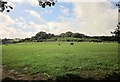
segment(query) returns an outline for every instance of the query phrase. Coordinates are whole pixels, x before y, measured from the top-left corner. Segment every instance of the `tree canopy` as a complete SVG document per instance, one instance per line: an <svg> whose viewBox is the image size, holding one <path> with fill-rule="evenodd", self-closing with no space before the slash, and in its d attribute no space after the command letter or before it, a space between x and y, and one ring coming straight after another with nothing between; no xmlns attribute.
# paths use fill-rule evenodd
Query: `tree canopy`
<svg viewBox="0 0 120 82"><path fill-rule="evenodd" d="M69 31L67 32L66 32L64 36L67 37L71 37L71 36L73 33Z"/></svg>
<svg viewBox="0 0 120 82"><path fill-rule="evenodd" d="M110 33L114 34L115 38L115 40L117 40L120 44L120 25L117 25L116 29L114 29L116 30Z"/></svg>
<svg viewBox="0 0 120 82"><path fill-rule="evenodd" d="M39 4L39 6L42 6L40 7L45 8L47 6L52 7L50 6L55 6L55 3L58 1L54 0L37 0ZM5 10L5 8L7 12L9 12L11 11L9 10L14 8L6 3L9 3L6 1L0 0L0 12L6 11Z"/></svg>
<svg viewBox="0 0 120 82"><path fill-rule="evenodd" d="M41 5L44 9L46 6L52 7L50 6L54 6L56 1L54 0L38 0L39 4L40 7Z"/></svg>
<svg viewBox="0 0 120 82"><path fill-rule="evenodd" d="M75 38L81 38L85 36L84 34L77 33L73 33L71 36Z"/></svg>
<svg viewBox="0 0 120 82"><path fill-rule="evenodd" d="M7 12L10 12L10 9L13 9L13 7L9 5L7 5L7 2L2 0L0 0L0 12L2 12L6 9Z"/></svg>
<svg viewBox="0 0 120 82"><path fill-rule="evenodd" d="M110 32L115 35L115 40L119 41L117 42L120 43L120 22L118 22L118 24L115 30L116 31ZM118 14L119 12L118 16L118 20L120 17L119 18L120 10L120 0L117 5L116 3L116 5L118 8Z"/></svg>

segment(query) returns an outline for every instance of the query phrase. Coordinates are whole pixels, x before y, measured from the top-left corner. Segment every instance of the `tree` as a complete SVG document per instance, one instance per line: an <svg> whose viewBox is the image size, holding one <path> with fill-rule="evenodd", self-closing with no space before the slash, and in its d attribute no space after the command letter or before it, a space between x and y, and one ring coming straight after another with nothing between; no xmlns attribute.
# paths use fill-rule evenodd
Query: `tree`
<svg viewBox="0 0 120 82"><path fill-rule="evenodd" d="M34 36L31 37L31 40L34 41L45 41L46 39L50 39L54 37L55 37L55 35L50 33L46 34L48 33L41 31L39 32Z"/></svg>
<svg viewBox="0 0 120 82"><path fill-rule="evenodd" d="M65 37L71 37L71 36L73 33L69 31L65 33Z"/></svg>
<svg viewBox="0 0 120 82"><path fill-rule="evenodd" d="M55 37L55 35L50 33L49 33L45 36L47 36L47 39L51 39L51 38Z"/></svg>
<svg viewBox="0 0 120 82"><path fill-rule="evenodd" d="M120 43L120 22L119 20L117 27L114 32L110 32L115 35L115 40L119 41L117 42ZM118 12L120 15L120 0L117 5L116 3L116 5L118 8ZM120 18L118 14L118 20Z"/></svg>
<svg viewBox="0 0 120 82"><path fill-rule="evenodd" d="M114 34L115 38L116 42L117 40L119 44L120 42L120 25L117 25L117 27L114 32L110 32L113 34Z"/></svg>
<svg viewBox="0 0 120 82"><path fill-rule="evenodd" d="M52 7L50 6L54 6L56 1L54 0L38 0L39 4L40 7L41 5L44 9L46 6Z"/></svg>
<svg viewBox="0 0 120 82"><path fill-rule="evenodd" d="M47 36L46 32L40 31L42 32L38 32L35 36L36 41L37 40L46 39L47 37Z"/></svg>
<svg viewBox="0 0 120 82"><path fill-rule="evenodd" d="M73 33L71 36L71 37L78 38L83 38L84 36L84 34L77 33Z"/></svg>
<svg viewBox="0 0 120 82"><path fill-rule="evenodd" d="M59 36L62 38L64 38L65 37L65 33L61 33Z"/></svg>
<svg viewBox="0 0 120 82"><path fill-rule="evenodd" d="M4 1L0 0L0 12L3 12L6 8L7 10L5 11L10 12L10 9L13 9L13 7L9 5L8 6L6 1Z"/></svg>
<svg viewBox="0 0 120 82"><path fill-rule="evenodd" d="M31 41L31 38L25 38L24 41L29 42Z"/></svg>
<svg viewBox="0 0 120 82"><path fill-rule="evenodd" d="M4 39L2 39L2 44L7 44L8 39L6 38Z"/></svg>
<svg viewBox="0 0 120 82"><path fill-rule="evenodd" d="M42 6L42 8L46 8L44 7L49 6L50 7L55 5L55 2L58 2L55 0L38 0L39 6ZM6 8L7 10L5 11L10 12L10 9L13 9L13 7L9 5L6 4L9 2L1 0L0 1L0 12L3 12Z"/></svg>

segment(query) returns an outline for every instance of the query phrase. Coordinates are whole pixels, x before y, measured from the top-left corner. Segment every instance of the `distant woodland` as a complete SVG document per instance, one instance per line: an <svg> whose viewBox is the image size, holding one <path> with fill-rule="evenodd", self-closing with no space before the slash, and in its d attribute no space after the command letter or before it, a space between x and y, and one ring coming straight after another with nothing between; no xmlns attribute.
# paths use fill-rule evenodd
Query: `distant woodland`
<svg viewBox="0 0 120 82"><path fill-rule="evenodd" d="M65 33L61 33L60 35L56 35L54 34L48 33L41 31L39 32L35 35L30 38L20 39L21 38L9 39L6 38L2 39L1 38L2 44L10 44L14 43L27 42L57 42L55 41L62 42L107 42L105 41L110 42L114 42L112 41L117 42L118 40L118 39L115 35L111 36L88 36L84 34L80 33L74 33L70 31L69 31Z"/></svg>

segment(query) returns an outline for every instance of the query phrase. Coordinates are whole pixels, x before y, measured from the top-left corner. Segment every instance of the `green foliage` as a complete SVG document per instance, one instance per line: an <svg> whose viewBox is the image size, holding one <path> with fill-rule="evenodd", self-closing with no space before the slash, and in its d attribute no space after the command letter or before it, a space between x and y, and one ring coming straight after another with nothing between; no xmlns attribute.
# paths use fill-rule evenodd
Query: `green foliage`
<svg viewBox="0 0 120 82"><path fill-rule="evenodd" d="M56 35L49 33L48 34L45 32L39 31L41 32L39 32L34 36L31 37L32 42L33 41L41 42L45 41L43 42L48 41L68 41L66 42L71 41L81 42L80 41L79 39L77 40L77 38L84 38L86 36L83 34L77 33L73 33L69 31L65 33L61 33L60 35ZM76 39L76 40L74 39L75 37Z"/></svg>
<svg viewBox="0 0 120 82"><path fill-rule="evenodd" d="M10 9L13 9L13 7L9 5L7 5L7 2L2 0L0 0L0 12L3 12L6 8L7 10L5 11L10 12Z"/></svg>
<svg viewBox="0 0 120 82"><path fill-rule="evenodd" d="M46 32L41 32L43 31L39 32L35 35L35 37L37 40L42 39L46 39L47 37L47 36Z"/></svg>
<svg viewBox="0 0 120 82"><path fill-rule="evenodd" d="M78 38L83 38L84 36L84 34L77 33L73 33L71 36L71 37Z"/></svg>
<svg viewBox="0 0 120 82"><path fill-rule="evenodd" d="M46 32L41 31L39 32L34 36L33 36L30 38L21 39L18 41L17 41L14 39L5 39L7 38L3 39L2 40L2 44L18 43L25 42L52 42L50 41L55 42L55 41L64 42L105 42L105 41L109 42L113 41L117 41L117 37L116 39L115 36L90 36L92 37L88 36L84 35L85 34L77 33L73 33L69 31L65 33L61 33L60 35L55 35L50 33L46 33Z"/></svg>
<svg viewBox="0 0 120 82"><path fill-rule="evenodd" d="M38 0L39 4L40 7L41 5L43 9L44 8L47 6L52 7L50 6L55 6L55 2L57 1L54 0Z"/></svg>
<svg viewBox="0 0 120 82"><path fill-rule="evenodd" d="M58 2L54 0L38 0L39 6L42 6L40 7L45 8L47 6L52 7L50 6L55 6L55 2ZM0 0L0 12L2 12L6 10L4 9L8 9L5 11L9 12L11 11L9 10L14 8L13 7L9 5L7 5L7 1Z"/></svg>
<svg viewBox="0 0 120 82"><path fill-rule="evenodd" d="M115 40L119 42L117 43L120 43L120 25L117 25L117 27L114 32L110 32L115 35Z"/></svg>
<svg viewBox="0 0 120 82"><path fill-rule="evenodd" d="M61 33L59 36L62 38L64 38L65 37L65 33Z"/></svg>
<svg viewBox="0 0 120 82"><path fill-rule="evenodd" d="M69 31L65 33L64 37L71 37L73 33Z"/></svg>
<svg viewBox="0 0 120 82"><path fill-rule="evenodd" d="M48 39L50 39L56 36L53 35L55 34L49 34L51 33L46 34L48 33L42 31L38 32L34 37L33 35L31 38L32 41L36 41L40 42L45 41Z"/></svg>

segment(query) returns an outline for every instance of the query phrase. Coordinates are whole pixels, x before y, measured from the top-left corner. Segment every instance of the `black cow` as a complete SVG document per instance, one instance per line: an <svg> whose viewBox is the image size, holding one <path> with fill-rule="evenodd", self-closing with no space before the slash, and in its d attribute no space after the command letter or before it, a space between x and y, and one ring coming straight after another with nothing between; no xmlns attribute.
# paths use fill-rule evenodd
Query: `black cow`
<svg viewBox="0 0 120 82"><path fill-rule="evenodd" d="M70 43L70 45L74 45L74 43Z"/></svg>
<svg viewBox="0 0 120 82"><path fill-rule="evenodd" d="M60 45L59 43L58 45Z"/></svg>

